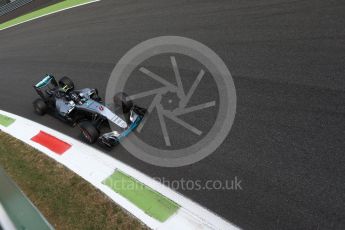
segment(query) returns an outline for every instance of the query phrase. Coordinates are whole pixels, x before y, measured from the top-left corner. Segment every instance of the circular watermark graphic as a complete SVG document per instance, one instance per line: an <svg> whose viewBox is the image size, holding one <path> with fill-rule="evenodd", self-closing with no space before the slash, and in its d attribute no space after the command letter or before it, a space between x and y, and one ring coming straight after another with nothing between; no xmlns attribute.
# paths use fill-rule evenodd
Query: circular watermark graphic
<svg viewBox="0 0 345 230"><path fill-rule="evenodd" d="M188 38L175 36L162 36L145 41L139 44L126 53L117 64L112 72L107 85L106 94L106 104L112 105L114 96L120 92L125 92L134 103L147 109L147 113L135 132L121 142L122 146L130 153L141 160L154 165L165 167L178 167L192 164L201 160L215 151L226 138L232 126L235 117L236 107L236 91L233 79L227 67L218 55L208 47L197 41Z"/></svg>

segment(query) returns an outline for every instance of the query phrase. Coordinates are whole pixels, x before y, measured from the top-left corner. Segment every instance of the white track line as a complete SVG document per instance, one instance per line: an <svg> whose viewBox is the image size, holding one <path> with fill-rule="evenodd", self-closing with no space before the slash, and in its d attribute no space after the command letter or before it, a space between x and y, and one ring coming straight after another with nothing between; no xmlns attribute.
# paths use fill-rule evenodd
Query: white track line
<svg viewBox="0 0 345 230"><path fill-rule="evenodd" d="M16 230L16 228L14 224L13 224L11 220L8 216L6 212L0 202L0 228L1 230L1 226L4 230Z"/></svg>
<svg viewBox="0 0 345 230"><path fill-rule="evenodd" d="M191 229L222 229L227 230L240 229L227 221L198 204L148 176L116 159L94 148L68 136L42 125L16 115L0 110L0 114L16 119L14 123L8 127L3 127L0 125L1 130L23 141L54 159L76 173L96 187L129 212L139 219L149 227L153 229L170 229L174 230ZM164 196L172 200L182 207L176 213L163 223L162 223L151 217L132 203L102 183L107 178L116 170L120 170L144 184L157 191ZM54 153L48 149L32 141L31 137L35 136L40 130L50 134L72 145L72 147L61 156Z"/></svg>
<svg viewBox="0 0 345 230"><path fill-rule="evenodd" d="M102 0L92 0L92 1L84 3L83 3L69 7L59 10L55 11L39 16L23 21L12 25L2 29L0 29L0 31L7 30L5 29L11 28L24 23L38 19L43 17L57 13L63 11L77 7L89 4L100 1Z"/></svg>

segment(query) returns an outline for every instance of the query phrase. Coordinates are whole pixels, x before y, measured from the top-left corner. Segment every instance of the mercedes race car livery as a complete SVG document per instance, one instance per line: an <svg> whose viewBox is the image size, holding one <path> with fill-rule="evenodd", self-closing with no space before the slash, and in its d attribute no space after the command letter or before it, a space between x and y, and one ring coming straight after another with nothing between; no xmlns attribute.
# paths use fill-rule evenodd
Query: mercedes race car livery
<svg viewBox="0 0 345 230"><path fill-rule="evenodd" d="M140 123L145 115L146 109L133 104L125 93L119 93L115 95L114 100L116 108L115 111L120 110L120 114L116 114L102 103L102 99L99 97L97 89L88 88L75 90L73 81L67 77L63 77L57 82L53 75L47 75L33 87L41 98L34 100L33 106L37 114L42 115L48 113L74 126L78 126L81 131L81 135L84 141L91 144L97 142L103 146L110 148L118 144L122 139L130 134ZM108 121L113 124L118 128L118 130L101 134L102 126L109 125Z"/></svg>

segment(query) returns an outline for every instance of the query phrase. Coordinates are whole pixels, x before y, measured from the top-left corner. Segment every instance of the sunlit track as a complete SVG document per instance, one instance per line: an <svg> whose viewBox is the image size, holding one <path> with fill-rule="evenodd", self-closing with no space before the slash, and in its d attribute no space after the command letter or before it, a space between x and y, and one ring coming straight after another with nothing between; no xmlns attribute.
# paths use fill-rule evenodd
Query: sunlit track
<svg viewBox="0 0 345 230"><path fill-rule="evenodd" d="M104 95L107 81L117 61L134 46L145 40L162 35L172 35L188 37L201 42L214 50L226 63L235 81L238 97L237 113L233 127L227 139L211 156L191 166L173 169L161 168L146 164L130 155L120 146L108 154L151 176L173 180L227 180L236 176L244 182L242 191L187 191L180 188L179 192L220 215L243 229L345 229L344 191L345 159L343 152L345 148L345 77L344 65L345 55L345 2L340 0L328 1L317 0L313 1L272 0L256 1L205 1L152 1L104 0L97 3L73 9L73 13L65 11L0 32L0 109L15 113L58 130L78 139L78 131L57 121L52 117L37 117L32 110L32 101L37 97L31 86L47 73L74 78L79 87L95 87ZM159 62L158 66L164 75L165 65ZM152 134L152 140L158 139L158 134ZM193 78L200 74L194 73Z"/></svg>

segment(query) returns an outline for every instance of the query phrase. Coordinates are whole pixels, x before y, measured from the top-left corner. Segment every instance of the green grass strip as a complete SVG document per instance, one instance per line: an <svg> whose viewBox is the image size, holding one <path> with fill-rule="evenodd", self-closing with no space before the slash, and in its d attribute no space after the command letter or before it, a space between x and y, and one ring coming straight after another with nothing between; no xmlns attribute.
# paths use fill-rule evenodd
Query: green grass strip
<svg viewBox="0 0 345 230"><path fill-rule="evenodd" d="M46 221L28 199L11 179L5 173L0 165L0 201L2 205L13 222L17 229L32 229L49 230L54 229Z"/></svg>
<svg viewBox="0 0 345 230"><path fill-rule="evenodd" d="M129 229L138 230L148 228L125 212L101 192L79 176L49 157L20 141L0 131L0 165L39 210L56 229L73 230L85 229L86 230L112 230L121 229L125 230ZM28 226L16 228L20 230L40 230L44 228L33 226L33 220L31 216L27 214L23 208L18 210L14 205L17 204L16 194L11 189L8 185L4 183L0 175L0 201L2 205L9 213L12 219L16 215L16 220L25 221L29 221Z"/></svg>
<svg viewBox="0 0 345 230"><path fill-rule="evenodd" d="M15 120L15 119L8 117L4 115L1 115L0 113L0 125L5 126L3 127L7 127L9 126L16 121Z"/></svg>
<svg viewBox="0 0 345 230"><path fill-rule="evenodd" d="M88 3L89 2L93 2L93 0L66 0L56 4L46 7L30 13L21 16L6 22L0 24L0 30L2 30L15 25L43 16L47 14L49 14L68 8L82 4Z"/></svg>
<svg viewBox="0 0 345 230"><path fill-rule="evenodd" d="M117 171L105 180L103 183L127 199L150 216L156 219L161 222L163 222L176 212L180 207L180 206L164 196L122 172L117 170Z"/></svg>

